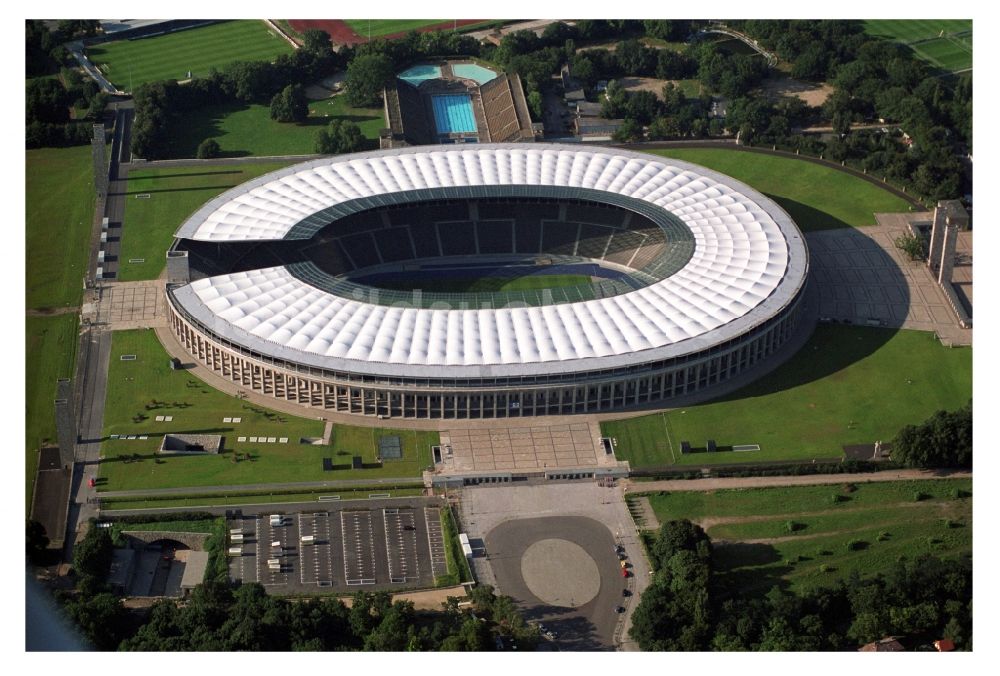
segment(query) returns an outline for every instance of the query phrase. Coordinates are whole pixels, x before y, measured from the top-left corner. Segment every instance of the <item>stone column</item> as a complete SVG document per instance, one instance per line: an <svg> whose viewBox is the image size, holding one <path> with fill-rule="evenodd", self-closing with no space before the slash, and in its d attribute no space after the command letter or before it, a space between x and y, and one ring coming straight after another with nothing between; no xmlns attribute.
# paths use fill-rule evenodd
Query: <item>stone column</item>
<svg viewBox="0 0 1000 676"><path fill-rule="evenodd" d="M938 282L942 287L951 283L955 256L955 251L959 226L950 224L945 227L944 239L939 266Z"/></svg>

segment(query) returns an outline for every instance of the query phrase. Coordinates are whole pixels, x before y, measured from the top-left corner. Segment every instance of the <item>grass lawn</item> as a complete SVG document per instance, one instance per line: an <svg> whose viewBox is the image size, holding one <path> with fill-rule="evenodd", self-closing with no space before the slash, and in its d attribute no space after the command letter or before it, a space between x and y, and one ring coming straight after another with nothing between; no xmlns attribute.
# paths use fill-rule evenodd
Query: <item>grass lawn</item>
<svg viewBox="0 0 1000 676"><path fill-rule="evenodd" d="M289 162L263 162L259 163L208 167L183 167L132 171L129 175L127 199L118 280L125 281L156 279L165 267L165 252L172 243L174 234L183 221L206 202L228 189L261 175L287 166ZM136 199L136 194L150 194L150 199ZM129 263L130 259L144 259L143 263Z"/></svg>
<svg viewBox="0 0 1000 676"><path fill-rule="evenodd" d="M87 51L88 56L120 90L132 91L143 83L170 79L183 80L189 71L194 78L207 76L213 68L220 69L235 61L271 61L279 55L293 52L291 46L260 20L235 20L144 39L115 41L91 47Z"/></svg>
<svg viewBox="0 0 1000 676"><path fill-rule="evenodd" d="M423 20L385 20L349 19L344 22L361 37L368 37L369 35L373 38L421 29L426 27L444 23L447 19Z"/></svg>
<svg viewBox="0 0 1000 676"><path fill-rule="evenodd" d="M770 197L786 210L803 232L842 227L875 225L874 212L909 212L909 204L884 190L850 174L802 160L742 151L718 149L671 149L651 151L655 154L696 163L732 176Z"/></svg>
<svg viewBox="0 0 1000 676"><path fill-rule="evenodd" d="M68 314L49 317L27 317L25 328L26 354L26 369L25 390L26 512L30 511L31 498L38 462L37 450L44 441L55 443L56 436L54 406L57 379L72 377L77 345L77 314Z"/></svg>
<svg viewBox="0 0 1000 676"><path fill-rule="evenodd" d="M882 37L906 43L937 37L942 31L946 34L972 32L972 20L954 19L918 20L905 19L903 20L864 20L865 32L872 36Z"/></svg>
<svg viewBox="0 0 1000 676"><path fill-rule="evenodd" d="M911 46L915 53L923 59L948 71L956 71L972 68L972 39L970 34L968 37L958 38L950 37L938 38Z"/></svg>
<svg viewBox="0 0 1000 676"><path fill-rule="evenodd" d="M79 305L82 295L82 281L87 265L89 250L88 244L94 213L94 198L90 145L74 147L26 150L26 214L25 260L26 306L30 309Z"/></svg>
<svg viewBox="0 0 1000 676"><path fill-rule="evenodd" d="M714 559L723 585L729 589L766 591L775 584L788 585L799 591L832 583L855 572L865 576L891 571L900 556L915 557L925 553L947 557L971 553L972 525L971 480L965 479L939 480L791 487L652 494L647 499L660 520L687 518L705 525L716 546Z"/></svg>
<svg viewBox="0 0 1000 676"><path fill-rule="evenodd" d="M864 22L866 32L871 35L901 42L910 46L919 57L938 67L951 71L972 68L972 21L960 19L940 19L938 20L868 20Z"/></svg>
<svg viewBox="0 0 1000 676"><path fill-rule="evenodd" d="M203 486L416 476L431 463L430 445L439 443L437 432L396 431L337 425L329 447L299 444L300 437L322 438L324 425L321 421L280 414L219 392L184 371L172 371L165 351L151 330L115 332L108 378L104 434L149 435L147 440L105 440L100 471L102 490L125 490L188 486ZM153 458L163 432L220 434L225 437L223 454L199 457L183 456ZM377 437L393 433L402 437L403 459L375 463ZM288 437L288 444L239 442L236 437ZM367 469L350 470L351 455L361 455ZM337 470L323 471L322 458L331 458ZM249 454L252 459L235 462L234 453ZM173 416L172 422L155 422L156 415ZM241 423L223 423L223 417L242 417ZM136 354L135 361L120 361L121 354ZM126 461L122 456L140 455L139 461Z"/></svg>
<svg viewBox="0 0 1000 676"><path fill-rule="evenodd" d="M345 96L339 95L326 99L309 102L310 116L304 124L281 123L271 120L269 106L232 103L205 106L187 114L177 136L168 152L169 158L194 158L198 145L207 138L214 138L219 143L222 157L265 156L314 153L317 132L336 117L356 123L368 142L368 149L376 149L380 129L385 125L382 108L353 108L347 105Z"/></svg>
<svg viewBox="0 0 1000 676"><path fill-rule="evenodd" d="M560 288L591 285L589 276L564 274L565 275L530 275L514 278L502 277L452 278L434 279L433 277L415 282L398 281L392 280L377 283L382 288L405 290L419 288L426 292L445 293L516 291Z"/></svg>
<svg viewBox="0 0 1000 676"><path fill-rule="evenodd" d="M903 425L919 423L939 409L956 409L967 403L972 393L972 348L946 348L927 332L839 326L819 326L807 345L789 361L770 374L732 394L707 403L653 415L602 423L603 434L617 439L616 457L629 460L634 468L674 464L695 466L722 463L841 458L841 446L892 439ZM689 440L697 450L711 437L721 446L760 444L761 451L679 454L679 440Z"/></svg>

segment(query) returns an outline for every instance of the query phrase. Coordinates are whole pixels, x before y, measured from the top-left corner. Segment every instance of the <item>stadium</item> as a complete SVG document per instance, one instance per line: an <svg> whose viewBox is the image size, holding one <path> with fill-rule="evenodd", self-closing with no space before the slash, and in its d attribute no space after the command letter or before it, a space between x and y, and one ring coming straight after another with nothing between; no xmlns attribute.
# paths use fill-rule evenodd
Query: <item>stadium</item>
<svg viewBox="0 0 1000 676"><path fill-rule="evenodd" d="M809 260L803 237L790 217L770 199L725 175L688 163L608 148L514 143L410 147L327 158L291 166L231 189L203 206L182 225L169 252L167 293L170 327L193 357L219 375L253 391L313 408L363 415L408 418L493 418L602 412L669 402L694 393L705 395L772 356L792 336L800 316Z"/></svg>

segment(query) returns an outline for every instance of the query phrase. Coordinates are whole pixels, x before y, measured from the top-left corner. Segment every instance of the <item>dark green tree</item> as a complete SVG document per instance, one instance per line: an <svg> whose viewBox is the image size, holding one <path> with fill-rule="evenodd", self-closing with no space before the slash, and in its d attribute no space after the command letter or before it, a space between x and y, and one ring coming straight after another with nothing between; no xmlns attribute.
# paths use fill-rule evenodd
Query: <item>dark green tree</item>
<svg viewBox="0 0 1000 676"><path fill-rule="evenodd" d="M314 149L317 154L339 154L355 152L364 148L365 140L358 126L349 120L333 119L325 129L321 129L317 134Z"/></svg>
<svg viewBox="0 0 1000 676"><path fill-rule="evenodd" d="M385 86L391 82L394 73L393 62L388 56L380 54L358 56L350 61L347 68L346 85L346 94L348 102L353 106L360 107L373 106L378 104Z"/></svg>
<svg viewBox="0 0 1000 676"><path fill-rule="evenodd" d="M220 157L221 149L218 143L215 139L210 138L202 141L197 148L196 157L199 159L210 159Z"/></svg>
<svg viewBox="0 0 1000 676"><path fill-rule="evenodd" d="M288 85L280 92L274 95L270 103L270 118L279 122L290 122L303 123L309 116L308 104L303 87L299 85Z"/></svg>
<svg viewBox="0 0 1000 676"><path fill-rule="evenodd" d="M309 52L321 56L329 54L332 50L332 43L329 34L324 31L317 29L308 29L302 33L303 43L303 48Z"/></svg>

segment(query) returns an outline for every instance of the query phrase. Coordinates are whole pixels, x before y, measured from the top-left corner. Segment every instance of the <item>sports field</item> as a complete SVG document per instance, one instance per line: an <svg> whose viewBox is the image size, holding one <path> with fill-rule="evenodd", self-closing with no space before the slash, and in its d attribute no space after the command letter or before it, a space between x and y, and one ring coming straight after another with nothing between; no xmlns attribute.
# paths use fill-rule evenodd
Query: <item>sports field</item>
<svg viewBox="0 0 1000 676"><path fill-rule="evenodd" d="M867 20L863 23L868 34L900 42L911 47L917 55L933 65L948 71L966 70L972 67L972 20L952 19L938 20Z"/></svg>
<svg viewBox="0 0 1000 676"><path fill-rule="evenodd" d="M360 36L367 38L369 35L374 38L417 30L443 23L445 19L421 20L385 20L349 19L344 21Z"/></svg>
<svg viewBox="0 0 1000 676"><path fill-rule="evenodd" d="M208 138L214 138L220 145L222 157L264 156L313 154L317 132L336 117L358 124L363 136L369 140L369 149L376 149L379 131L384 126L383 111L378 108L354 108L347 105L345 96L335 96L331 98L309 102L310 117L303 124L279 123L271 119L269 106L233 103L205 106L186 114L168 152L168 158L195 158L199 143Z"/></svg>
<svg viewBox="0 0 1000 676"><path fill-rule="evenodd" d="M76 354L78 317L76 313L46 317L28 316L25 321L25 335L26 355L25 372L29 375L25 379L25 440L26 462L26 510L30 508L31 494L37 466L37 451L42 443L55 443L56 437L54 406L57 379L72 377Z"/></svg>
<svg viewBox="0 0 1000 676"><path fill-rule="evenodd" d="M292 53L292 47L260 20L235 20L144 39L115 41L91 47L87 51L89 59L122 91L132 91L142 83L171 79L185 80L190 72L193 78L206 77L213 68L220 70L234 61L271 61L278 55Z"/></svg>
<svg viewBox="0 0 1000 676"><path fill-rule="evenodd" d="M289 162L264 162L259 163L206 167L185 167L132 171L129 176L118 280L125 281L156 279L165 266L165 253L172 242L174 233L184 220L206 202L228 189L261 175L287 166ZM144 259L144 263L129 263L129 259ZM139 199L134 196L148 193L149 198Z"/></svg>
<svg viewBox="0 0 1000 676"><path fill-rule="evenodd" d="M875 185L847 173L798 159L750 152L719 149L671 149L650 151L654 154L692 162L722 172L744 182L773 199L792 217L803 232L843 227L875 225L874 212L907 212L910 207L908 203Z"/></svg>
<svg viewBox="0 0 1000 676"><path fill-rule="evenodd" d="M459 293L536 290L580 286L589 286L591 281L588 276L563 274L565 275L530 275L512 278L508 277L446 278L437 279L431 278L421 278L419 282L379 282L378 287L402 290L418 288L426 292Z"/></svg>
<svg viewBox="0 0 1000 676"><path fill-rule="evenodd" d="M676 465L698 466L745 462L826 459L840 459L843 446L891 440L903 425L919 423L939 409L956 409L966 404L972 395L972 348L945 348L928 332L840 326L819 326L804 348L781 367L741 390L712 402L625 420L602 423L603 435L617 439L616 457L629 460L633 467ZM720 447L758 444L761 451L679 454L680 440L689 441L694 449L705 449L706 439L714 439Z"/></svg>
<svg viewBox="0 0 1000 676"><path fill-rule="evenodd" d="M776 584L785 583L799 591L830 584L856 573L866 576L892 571L901 555L912 559L924 553L942 557L972 554L972 481L968 479L933 480L728 490L705 492L684 491L648 495L649 502L660 521L685 518L702 525L715 544L713 562L724 588L764 592Z"/></svg>
<svg viewBox="0 0 1000 676"><path fill-rule="evenodd" d="M209 486L263 483L416 476L430 464L430 445L438 443L437 432L387 430L336 425L329 447L300 444L301 437L322 438L324 422L282 414L217 391L186 371L170 370L168 356L151 330L117 331L113 339L106 404L100 476L107 480L98 487L103 490L122 490L188 486ZM225 437L223 454L203 457L183 456L153 458L153 454L165 432L220 434ZM385 435L400 435L403 447L403 459L384 462L376 467L377 439ZM288 438L288 443L239 442L238 437ZM352 455L360 455L369 469L349 470ZM109 440L110 434L148 436L147 440ZM322 458L330 458L337 470L324 471ZM241 417L240 423L223 423L223 417ZM173 417L172 421L156 422L157 415ZM250 459L234 460L234 454L250 454ZM137 356L135 360L121 361L122 354ZM126 458L137 453L141 459L133 462Z"/></svg>
<svg viewBox="0 0 1000 676"><path fill-rule="evenodd" d="M74 147L26 150L25 258L26 308L32 309L75 306L80 303L89 252L88 246L94 215L94 195L90 145Z"/></svg>

